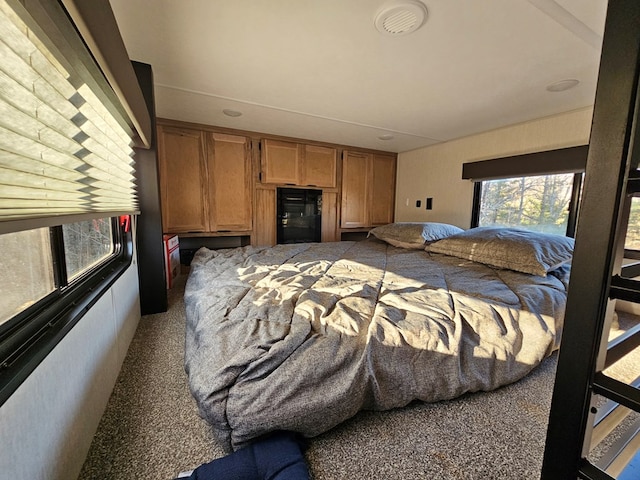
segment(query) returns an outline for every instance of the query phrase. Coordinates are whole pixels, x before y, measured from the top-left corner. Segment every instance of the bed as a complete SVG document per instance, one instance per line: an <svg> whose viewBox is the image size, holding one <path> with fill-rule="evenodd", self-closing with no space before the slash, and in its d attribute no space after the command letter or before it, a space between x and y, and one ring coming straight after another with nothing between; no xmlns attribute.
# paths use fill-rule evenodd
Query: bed
<svg viewBox="0 0 640 480"><path fill-rule="evenodd" d="M185 290L186 326L185 365L191 390L202 417L208 421L221 445L230 452L271 431L288 430L310 437L325 432L364 409L385 410L404 406L415 400L431 402L454 398L467 392L488 391L521 379L557 348L561 333L573 240L565 237L535 234L513 229L472 229L464 231L443 224L394 224L384 227L393 233L403 226L423 233L417 240L375 232L373 237L357 242L312 243L240 248L216 251L203 248L195 254Z"/></svg>

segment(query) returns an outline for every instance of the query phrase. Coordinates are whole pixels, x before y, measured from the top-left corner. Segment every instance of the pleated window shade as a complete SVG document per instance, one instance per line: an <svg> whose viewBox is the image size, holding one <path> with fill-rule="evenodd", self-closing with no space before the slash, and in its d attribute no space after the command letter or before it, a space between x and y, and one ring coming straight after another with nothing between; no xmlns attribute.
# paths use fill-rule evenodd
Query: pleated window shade
<svg viewBox="0 0 640 480"><path fill-rule="evenodd" d="M5 0L0 0L0 222L35 219L49 219L50 226L52 217L94 214L99 217L138 212L135 184L132 139L89 87L69 67L65 68L16 14Z"/></svg>

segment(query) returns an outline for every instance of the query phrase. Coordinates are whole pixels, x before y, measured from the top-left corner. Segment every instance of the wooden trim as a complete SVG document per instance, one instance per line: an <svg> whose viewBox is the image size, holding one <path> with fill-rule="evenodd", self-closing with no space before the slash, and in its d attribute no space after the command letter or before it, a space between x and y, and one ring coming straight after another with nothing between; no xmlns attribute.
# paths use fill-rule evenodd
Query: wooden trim
<svg viewBox="0 0 640 480"><path fill-rule="evenodd" d="M227 134L217 133L213 133L212 138L217 141L223 141L229 143L234 143L247 144L251 142L246 137Z"/></svg>
<svg viewBox="0 0 640 480"><path fill-rule="evenodd" d="M173 233L180 238L186 238L209 237L225 237L246 236L250 236L252 232L253 231L249 230L244 231L234 231L200 232L183 232Z"/></svg>
<svg viewBox="0 0 640 480"><path fill-rule="evenodd" d="M226 133L232 135L246 136L256 140L265 139L305 144L322 147L336 148L339 152L345 149L364 153L392 155L397 156L396 152L377 150L352 146L299 138L244 130L234 129L229 128L182 121L164 118L157 118L157 125L171 126L179 128L186 128L197 129L219 133Z"/></svg>

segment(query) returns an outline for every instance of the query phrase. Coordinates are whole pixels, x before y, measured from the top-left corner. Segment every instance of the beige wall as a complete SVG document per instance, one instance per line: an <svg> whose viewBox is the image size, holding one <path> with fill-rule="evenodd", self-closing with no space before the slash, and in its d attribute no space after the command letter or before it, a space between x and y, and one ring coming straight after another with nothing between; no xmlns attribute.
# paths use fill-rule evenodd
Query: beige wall
<svg viewBox="0 0 640 480"><path fill-rule="evenodd" d="M567 113L548 117L487 132L436 145L399 154L397 179L395 221L429 221L450 223L465 228L470 227L473 192L473 182L461 179L463 163L586 144L589 138L593 109L589 107ZM428 196L433 198L433 210L425 210L425 200ZM416 208L416 200L421 200L422 204L421 208Z"/></svg>

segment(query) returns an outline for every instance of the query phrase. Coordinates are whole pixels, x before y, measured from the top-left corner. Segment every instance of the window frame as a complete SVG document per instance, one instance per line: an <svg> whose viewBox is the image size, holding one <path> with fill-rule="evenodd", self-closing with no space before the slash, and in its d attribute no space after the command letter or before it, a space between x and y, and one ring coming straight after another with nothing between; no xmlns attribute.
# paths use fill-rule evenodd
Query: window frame
<svg viewBox="0 0 640 480"><path fill-rule="evenodd" d="M584 172L574 172L573 183L569 205L568 218L566 232L566 236L574 238L576 229L584 175ZM480 213L482 193L482 183L485 181L491 181L491 178L474 181L473 203L471 221L471 227L474 228L479 226ZM564 172L549 172L541 175L556 175L566 173ZM529 175L516 176L503 178L506 179L518 179Z"/></svg>
<svg viewBox="0 0 640 480"><path fill-rule="evenodd" d="M471 228L479 226L481 194L481 182L488 180L519 178L527 176L550 175L568 173L574 173L574 180L569 207L569 215L567 227L567 236L574 238L576 229L585 169L588 155L589 144L536 152L471 162L467 162L462 165L462 179L474 181L474 190L472 203Z"/></svg>
<svg viewBox="0 0 640 480"><path fill-rule="evenodd" d="M628 209L625 214L627 218L627 231L625 231L625 236L624 241L625 245L624 250L624 259L640 260L640 249L634 249L626 247L626 243L628 231L628 226L630 218L632 207L633 209L633 200L640 197L633 194L629 199L629 203L624 207ZM640 267L637 269L640 270Z"/></svg>
<svg viewBox="0 0 640 480"><path fill-rule="evenodd" d="M19 386L113 284L132 263L133 251L132 231L125 229L118 217L111 217L115 253L71 282L66 283L64 252L61 226L50 227L56 289L0 326L0 406L4 403Z"/></svg>

